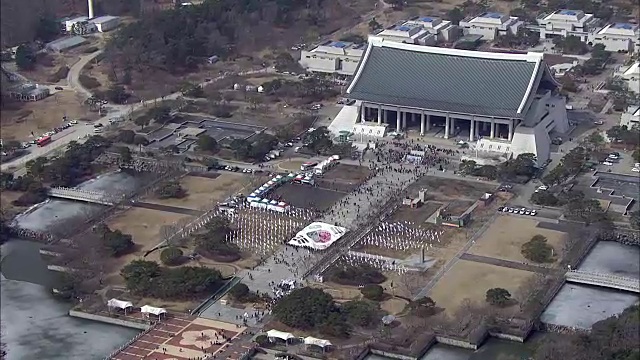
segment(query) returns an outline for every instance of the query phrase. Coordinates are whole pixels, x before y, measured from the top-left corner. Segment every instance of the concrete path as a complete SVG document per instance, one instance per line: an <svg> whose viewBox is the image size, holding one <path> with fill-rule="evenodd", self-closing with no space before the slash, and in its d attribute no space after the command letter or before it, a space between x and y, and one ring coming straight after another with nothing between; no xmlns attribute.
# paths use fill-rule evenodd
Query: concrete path
<svg viewBox="0 0 640 360"><path fill-rule="evenodd" d="M199 216L203 215L206 211L192 209L173 206L157 204L150 203L144 202L135 202L131 202L132 207L144 208L154 210L169 212L180 214L195 216Z"/></svg>
<svg viewBox="0 0 640 360"><path fill-rule="evenodd" d="M414 298L415 299L426 297L431 290L440 279L456 264L463 254L465 254L475 243L476 239L480 237L493 222L498 214L494 214L490 219L486 221L482 227L471 237L462 249L448 262L440 270L427 284Z"/></svg>
<svg viewBox="0 0 640 360"><path fill-rule="evenodd" d="M514 269L526 271L546 274L552 271L552 269L542 267L518 262L477 255L466 253L461 255L460 259L470 261Z"/></svg>

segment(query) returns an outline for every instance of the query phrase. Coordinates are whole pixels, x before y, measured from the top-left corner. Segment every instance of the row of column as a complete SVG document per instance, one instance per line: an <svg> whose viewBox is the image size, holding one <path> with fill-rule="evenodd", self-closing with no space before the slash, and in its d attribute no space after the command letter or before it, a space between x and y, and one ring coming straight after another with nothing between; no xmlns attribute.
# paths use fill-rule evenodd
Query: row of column
<svg viewBox="0 0 640 360"><path fill-rule="evenodd" d="M405 112L398 109L396 119L396 132L400 132L401 130L406 128L407 114L410 112ZM422 136L431 129L431 115L429 114L421 113L420 134ZM455 129L455 120L457 119L451 117L447 114L445 117L445 131L444 138L447 139L453 134L453 129ZM470 130L469 141L474 141L478 132L479 134L479 126L483 121L471 119L470 122ZM377 124L387 123L387 110L382 108L383 107L379 105L377 109ZM490 120L490 139L495 139L495 134L496 124L494 120ZM508 122L508 141L512 141L513 129L513 122ZM367 109L372 109L369 107L364 107L361 111L361 121L365 122Z"/></svg>

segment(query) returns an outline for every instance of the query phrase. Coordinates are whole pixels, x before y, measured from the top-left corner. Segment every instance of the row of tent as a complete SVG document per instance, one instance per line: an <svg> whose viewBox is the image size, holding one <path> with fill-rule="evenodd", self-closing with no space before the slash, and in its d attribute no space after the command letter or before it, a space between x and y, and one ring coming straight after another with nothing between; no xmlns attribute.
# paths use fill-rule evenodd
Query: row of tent
<svg viewBox="0 0 640 360"><path fill-rule="evenodd" d="M290 205L284 202L279 202L275 200L270 200L263 197L275 188L293 180L297 176L293 172L285 176L281 175L277 175L254 191L247 197L247 202L249 202L250 206L279 212L284 212L290 209Z"/></svg>
<svg viewBox="0 0 640 360"><path fill-rule="evenodd" d="M264 198L247 198L247 200L252 208L253 207L265 209L280 212L284 212L290 209L290 205L284 202L279 202L275 200L271 200Z"/></svg>
<svg viewBox="0 0 640 360"><path fill-rule="evenodd" d="M288 342L293 339L299 339L291 333L274 330L270 330L266 333L268 338L272 339L276 338ZM333 345L329 340L321 339L309 336L305 338L301 338L305 345L313 345L325 348Z"/></svg>
<svg viewBox="0 0 640 360"><path fill-rule="evenodd" d="M133 308L132 302L112 298L107 302L107 306L111 308L118 308L124 310L126 315L127 309ZM166 309L144 305L140 309L143 314L152 314L158 316L160 316L167 313Z"/></svg>

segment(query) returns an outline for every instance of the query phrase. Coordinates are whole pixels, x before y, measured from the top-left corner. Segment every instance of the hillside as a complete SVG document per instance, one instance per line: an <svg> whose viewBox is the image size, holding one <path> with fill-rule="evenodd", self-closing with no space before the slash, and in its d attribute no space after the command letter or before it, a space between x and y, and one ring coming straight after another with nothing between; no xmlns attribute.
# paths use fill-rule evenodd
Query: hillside
<svg viewBox="0 0 640 360"><path fill-rule="evenodd" d="M107 49L108 57L117 68L130 67L138 72L150 68L159 69L174 73L194 70L199 62L212 55L222 56L244 54L249 55L264 49L290 46L294 43L304 41L304 37L311 32L317 36L334 31L359 19L359 14L337 0L246 0L242 1L230 0L206 1L202 6L185 7L179 10L170 10L146 17L122 28L110 43Z"/></svg>
<svg viewBox="0 0 640 360"><path fill-rule="evenodd" d="M87 14L87 0L2 0L0 3L0 42L3 47L8 46L14 46L21 43L34 40L36 24L42 16L49 16L54 18L58 18L75 14ZM124 15L126 14L135 15L140 7L140 0L94 0L94 7L96 15L106 14L117 15ZM147 2L152 2L155 0L143 0Z"/></svg>

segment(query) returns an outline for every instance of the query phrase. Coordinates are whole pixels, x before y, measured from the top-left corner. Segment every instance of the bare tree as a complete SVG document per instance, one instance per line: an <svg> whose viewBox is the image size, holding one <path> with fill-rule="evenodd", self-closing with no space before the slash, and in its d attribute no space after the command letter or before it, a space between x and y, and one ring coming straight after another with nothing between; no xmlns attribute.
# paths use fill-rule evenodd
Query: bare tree
<svg viewBox="0 0 640 360"><path fill-rule="evenodd" d="M174 245L173 243L174 237L178 229L175 225L171 224L173 225L162 225L159 230L159 235L162 240L168 243L166 244L168 245Z"/></svg>

